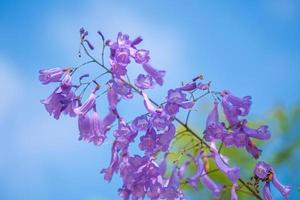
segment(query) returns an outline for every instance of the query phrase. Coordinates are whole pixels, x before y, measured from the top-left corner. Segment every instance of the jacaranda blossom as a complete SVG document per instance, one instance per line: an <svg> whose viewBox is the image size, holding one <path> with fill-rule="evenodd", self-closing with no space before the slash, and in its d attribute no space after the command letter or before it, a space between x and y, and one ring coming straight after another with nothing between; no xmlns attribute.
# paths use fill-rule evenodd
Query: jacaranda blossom
<svg viewBox="0 0 300 200"><path fill-rule="evenodd" d="M271 165L268 164L262 161L261 161L256 164L254 171L255 176L256 176L261 180L265 182L265 184L263 190L263 194L265 199L267 200L272 199L272 197L270 187L270 182L271 184L271 181L274 186L281 194L285 199L288 199L289 194L291 190L291 186L283 185L277 178L277 176Z"/></svg>
<svg viewBox="0 0 300 200"><path fill-rule="evenodd" d="M61 79L64 73L64 70L61 68L50 68L52 69L48 69L40 70L39 72L40 76L39 74L39 79L43 84L47 84L51 82L57 82L61 81Z"/></svg>
<svg viewBox="0 0 300 200"><path fill-rule="evenodd" d="M81 49L90 60L74 67L44 69L39 71L39 79L42 84L56 83L56 87L45 100L41 101L50 115L57 119L63 114L78 118L79 139L97 145L112 143L110 164L100 171L106 181L110 182L116 173L122 182L118 191L121 199L126 200L150 199L155 200L186 200L183 188L187 185L195 191L201 188L207 189L212 195L214 199L219 199L224 192L230 192L230 200L238 200L239 192L251 193L259 199L261 194L265 200L272 200L271 183L287 200L291 190L290 186L283 185L278 179L272 166L261 161L256 164L251 181L243 180L241 174L243 168L229 165L230 158L221 153L222 149L229 147L247 151L253 158L258 159L262 152L258 147L256 141L262 141L270 139L271 135L267 124L256 127L250 126L246 118L250 111L252 100L251 96L237 97L227 90L220 92L211 90L212 81L205 81L203 76L199 75L190 81L169 89L162 103L155 102L150 96L149 90L163 85L166 71L155 67L151 63L150 51L139 46L143 39L139 36L132 39L126 34L119 32L115 40L107 40L101 32L96 32L102 41L101 46L102 52L90 53L99 42L92 43L88 38L89 32L82 27L79 32L80 42L79 56L82 60ZM206 96L210 96L214 104L206 119L206 124L200 123L198 127L206 126L203 135L194 132L194 127L189 127L189 117L204 106L197 103ZM126 104L134 98L139 99L142 106L137 115ZM213 177L214 172L221 173L229 178L229 183L218 183ZM95 76L87 71L90 64L100 73ZM134 83L129 75L131 70L137 71L137 77L133 77ZM257 193L257 187L260 182L264 184L261 193ZM109 49L109 57L105 59L105 49ZM174 148L178 143L182 145L179 149ZM210 198L205 195L199 198ZM181 117L186 113L185 120ZM131 119L126 118L131 115Z"/></svg>

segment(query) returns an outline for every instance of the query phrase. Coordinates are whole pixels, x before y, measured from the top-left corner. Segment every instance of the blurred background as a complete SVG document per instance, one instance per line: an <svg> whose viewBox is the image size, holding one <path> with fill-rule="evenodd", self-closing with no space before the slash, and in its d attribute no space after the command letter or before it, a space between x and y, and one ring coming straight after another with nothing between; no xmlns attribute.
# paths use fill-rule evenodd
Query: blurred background
<svg viewBox="0 0 300 200"><path fill-rule="evenodd" d="M253 103L250 119L257 124L267 123L271 125L272 139L264 144L258 145L265 150L261 158L273 164L281 181L293 185L292 199L300 199L298 188L300 184L299 158L300 136L300 94L299 90L300 54L300 0L286 0L220 1L147 1L76 1L54 1L9 1L1 0L0 5L0 121L0 200L7 200L65 199L84 200L112 200L119 199L117 190L122 184L116 175L110 184L103 180L100 170L108 165L110 158L110 143L98 147L78 141L77 121L63 116L58 122L48 115L40 101L49 95L53 87L41 85L38 80L38 70L42 68L61 66L74 66L82 62L77 55L79 44L79 29L83 26L88 30L92 41L100 41L96 34L96 30L101 30L106 37L114 39L119 31L127 33L134 37L142 34L144 40L142 46L151 51L152 63L157 68L167 70L166 85L151 93L151 97L158 99L170 88L190 80L199 74L203 74L206 80L212 80L212 87L216 90L228 89L238 96L252 95ZM243 170L250 174L256 161L237 156L243 164ZM198 113L202 118L192 117L191 122L197 127L203 127L205 114ZM187 190L188 198L195 199L200 198ZM274 192L275 199L280 199L278 193ZM136 110L135 106L123 109ZM212 106L206 108L204 103L203 113Z"/></svg>

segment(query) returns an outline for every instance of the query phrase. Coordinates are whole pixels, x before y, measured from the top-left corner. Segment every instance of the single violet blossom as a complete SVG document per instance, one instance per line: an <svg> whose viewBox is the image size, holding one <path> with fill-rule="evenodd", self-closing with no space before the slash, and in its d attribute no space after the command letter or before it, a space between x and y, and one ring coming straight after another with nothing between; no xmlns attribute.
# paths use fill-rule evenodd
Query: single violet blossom
<svg viewBox="0 0 300 200"><path fill-rule="evenodd" d="M213 110L211 111L207 118L206 124L206 128L204 132L204 139L208 141L213 141L222 139L227 133L224 124L219 122L218 103L216 102L215 101Z"/></svg>
<svg viewBox="0 0 300 200"><path fill-rule="evenodd" d="M231 200L238 200L238 196L236 192L236 190L238 186L238 184L236 183L234 183L231 188Z"/></svg>
<svg viewBox="0 0 300 200"><path fill-rule="evenodd" d="M155 80L157 84L162 85L163 85L163 77L164 77L166 72L162 70L158 70L152 67L150 64L146 63L144 65L143 63L143 68L148 74L149 75Z"/></svg>
<svg viewBox="0 0 300 200"><path fill-rule="evenodd" d="M223 160L218 152L213 150L211 153L214 159L216 164L221 171L225 173L228 178L234 183L236 183L240 177L240 169L237 167L229 167Z"/></svg>
<svg viewBox="0 0 300 200"><path fill-rule="evenodd" d="M47 84L53 82L57 82L61 81L61 79L64 73L64 69L60 68L53 68L49 69L44 69L39 71L39 79L42 83L43 84Z"/></svg>
<svg viewBox="0 0 300 200"><path fill-rule="evenodd" d="M147 110L151 113L158 113L162 112L162 109L160 108L156 108L150 100L145 92L142 92L142 95L144 99L144 104Z"/></svg>
<svg viewBox="0 0 300 200"><path fill-rule="evenodd" d="M133 97L132 90L130 86L126 82L121 79L119 79L115 78L112 82L112 87L116 93L123 97L125 97L127 99L132 99Z"/></svg>
<svg viewBox="0 0 300 200"><path fill-rule="evenodd" d="M135 86L142 90L152 88L154 84L154 82L151 76L142 74L139 74L134 83L135 83Z"/></svg>
<svg viewBox="0 0 300 200"><path fill-rule="evenodd" d="M145 135L141 137L140 136L140 141L139 148L143 151L145 151L145 153L149 153L150 155L154 153L156 149L156 145L157 135L154 129L153 128L149 128Z"/></svg>
<svg viewBox="0 0 300 200"><path fill-rule="evenodd" d="M203 174L204 168L203 159L202 161L203 152L201 151L200 150L198 154L195 158L195 156L191 156L194 163L195 163L196 167L196 173L192 176L188 178L188 183L196 190L198 190L198 181L200 181L200 178Z"/></svg>
<svg viewBox="0 0 300 200"><path fill-rule="evenodd" d="M78 116L82 116L87 114L87 112L88 112L95 106L96 102L96 97L95 92L92 92L89 97L84 104L79 107L75 108L74 111Z"/></svg>
<svg viewBox="0 0 300 200"><path fill-rule="evenodd" d="M262 161L261 161L257 163L254 170L254 174L259 178L263 180L264 179L266 179L268 174L269 174L271 170L271 166L268 164Z"/></svg>
<svg viewBox="0 0 300 200"><path fill-rule="evenodd" d="M263 187L263 196L264 200L273 200L272 193L271 194L270 183L268 182L266 182Z"/></svg>
<svg viewBox="0 0 300 200"><path fill-rule="evenodd" d="M188 83L184 85L181 87L180 86L180 90L185 91L192 91L196 89L197 87L197 86L196 82L191 82L193 83Z"/></svg>
<svg viewBox="0 0 300 200"><path fill-rule="evenodd" d="M133 129L137 131L144 131L148 130L150 123L149 125L149 121L146 115L142 115L137 117L133 120L132 125Z"/></svg>
<svg viewBox="0 0 300 200"><path fill-rule="evenodd" d="M212 192L214 198L219 199L222 191L223 190L223 186L217 183L216 183L207 175L205 171L203 171L203 173L201 177L200 176L200 180L204 186Z"/></svg>
<svg viewBox="0 0 300 200"><path fill-rule="evenodd" d="M289 194L291 191L291 186L285 185L282 184L278 179L275 172L271 166L271 165L268 164L262 161L261 161L257 163L254 170L254 174L261 180L266 182L266 184L272 182L272 183L275 187L281 194L285 199L288 199ZM264 197L272 199L270 190L269 185L265 185L264 190Z"/></svg>
<svg viewBox="0 0 300 200"><path fill-rule="evenodd" d="M246 96L241 98L231 95L231 93L227 91L223 91L221 94L222 98L222 105L224 112L225 115L231 127L234 127L239 121L239 116L245 116L249 113L251 104L251 98L250 96Z"/></svg>
<svg viewBox="0 0 300 200"><path fill-rule="evenodd" d="M149 55L149 51L148 50L140 49L141 50L137 50L134 57L136 62L137 63L141 64L148 63L150 59Z"/></svg>
<svg viewBox="0 0 300 200"><path fill-rule="evenodd" d="M168 178L167 186L162 188L162 192L161 193L160 198L168 200L172 200L176 199L179 195L179 179L177 170L177 166L174 166L172 172L172 173L169 179Z"/></svg>
<svg viewBox="0 0 300 200"><path fill-rule="evenodd" d="M275 173L276 172L273 172L272 183L275 187L281 194L285 199L288 199L289 194L291 191L291 186L285 185L284 185L281 183L280 182L277 177Z"/></svg>
<svg viewBox="0 0 300 200"><path fill-rule="evenodd" d="M76 98L73 92L71 92L67 94L61 93L57 93L58 87L49 97L44 100L41 100L41 103L44 104L45 107L48 113L54 117L55 119L59 119L60 116L62 112L64 112L72 117L74 116L73 108L76 106Z"/></svg>

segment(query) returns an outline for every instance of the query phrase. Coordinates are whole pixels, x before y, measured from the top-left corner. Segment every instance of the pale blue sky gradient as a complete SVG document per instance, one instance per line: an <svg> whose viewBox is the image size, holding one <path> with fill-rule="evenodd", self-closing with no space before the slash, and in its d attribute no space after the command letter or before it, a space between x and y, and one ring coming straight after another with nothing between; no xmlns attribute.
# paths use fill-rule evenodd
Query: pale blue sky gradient
<svg viewBox="0 0 300 200"><path fill-rule="evenodd" d="M154 67L167 70L166 85L158 92L151 92L153 99L161 99L164 93L169 88L189 80L200 73L213 82L213 88L217 90L228 89L238 95L252 95L253 99L252 116L262 116L275 105L282 104L289 107L300 101L299 85L300 57L300 1L288 0L219 1L214 2L208 1L135 1L35 1L0 1L0 8L0 132L1 136L0 147L0 200L33 200L37 199L50 200L72 199L77 200L90 200L94 199L111 200L118 199L117 192L120 183L117 177L108 185L99 173L102 168L108 166L110 143L100 148L77 141L78 135L76 120L63 117L58 121L50 118L39 101L47 96L53 87L43 86L38 82L38 70L45 67L78 65L81 61L77 57L79 42L78 30L82 26L89 30L92 40L97 40L96 30L101 30L107 38L115 38L118 31L123 31L133 36L142 35L144 39L143 47L150 50Z"/></svg>

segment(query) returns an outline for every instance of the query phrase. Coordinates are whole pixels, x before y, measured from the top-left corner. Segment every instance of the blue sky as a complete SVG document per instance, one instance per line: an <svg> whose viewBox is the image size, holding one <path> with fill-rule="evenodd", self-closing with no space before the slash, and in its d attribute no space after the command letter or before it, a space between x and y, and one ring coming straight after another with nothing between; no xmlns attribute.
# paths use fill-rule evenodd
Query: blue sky
<svg viewBox="0 0 300 200"><path fill-rule="evenodd" d="M37 73L40 68L56 66L73 66L81 62L77 57L79 39L78 30L83 26L89 30L92 39L96 39L95 32L99 29L109 38L115 38L118 31L123 31L133 36L142 35L144 39L143 47L150 50L153 63L156 67L167 70L166 83L159 93L161 94L169 88L189 80L200 73L213 82L213 86L216 90L227 89L238 95L253 95L253 116L262 116L275 105L282 104L289 108L300 100L299 86L300 58L300 2L295 0L229 1L216 2L206 1L101 1L60 1L54 0L49 2L35 1L1 1L0 6L0 123L0 199L79 199L117 199L116 190L120 184L117 178L110 184L105 183L99 173L100 169L107 166L109 159L108 152L111 145L107 144L100 148L77 141L78 133L75 119L64 118L56 121L48 116L39 101L49 95L51 87L41 86L37 78ZM158 99L162 97L154 92L150 95Z"/></svg>

